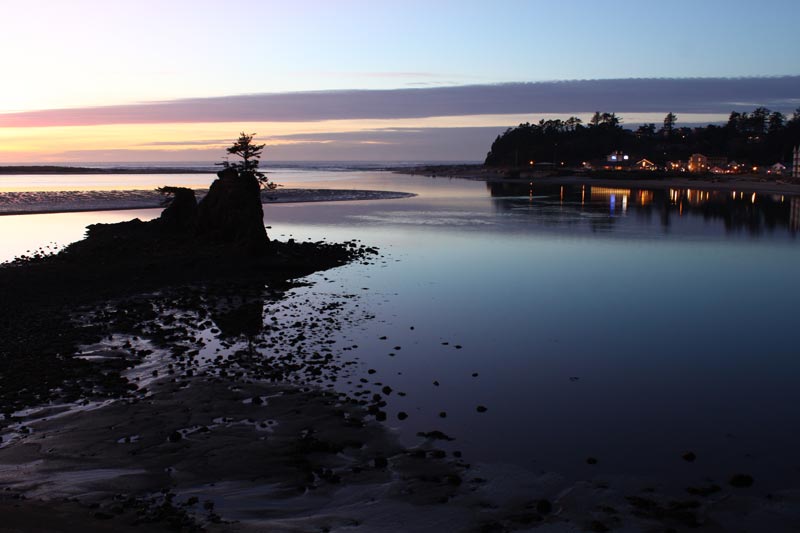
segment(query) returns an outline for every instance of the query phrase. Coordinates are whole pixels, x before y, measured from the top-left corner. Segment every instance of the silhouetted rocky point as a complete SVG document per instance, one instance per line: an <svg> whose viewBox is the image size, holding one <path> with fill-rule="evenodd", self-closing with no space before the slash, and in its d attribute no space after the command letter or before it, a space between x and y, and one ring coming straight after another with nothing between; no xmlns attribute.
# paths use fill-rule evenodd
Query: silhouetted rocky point
<svg viewBox="0 0 800 533"><path fill-rule="evenodd" d="M229 171L223 171L203 201L198 204L191 189L166 187L161 191L172 196L171 202L159 218L145 223L139 219L113 224L95 224L88 227L86 239L73 243L56 255L37 254L0 265L0 372L4 380L0 392L0 409L16 408L48 399L59 390L67 396L78 394L86 387L116 393L124 389L126 381L109 379L85 360L65 355L79 353L78 345L96 342L96 333L76 324L82 309L96 305L107 305L127 298L173 288L180 294L202 289L227 294L241 292L243 287L280 287L297 278L356 260L366 260L377 251L353 241L342 243L269 241L264 227L258 189L253 180L238 181ZM253 313L240 314L221 321L237 333L250 330L260 324L261 306L252 308Z"/></svg>
<svg viewBox="0 0 800 533"><path fill-rule="evenodd" d="M231 167L218 172L218 178L212 184L208 193L198 204L194 193L191 189L179 187L162 187L160 191L173 197L171 202L153 226L159 230L172 235L180 233L193 238L197 246L210 243L232 245L238 252L256 256L267 253L269 241L263 222L263 210L260 197L260 186L255 176L251 173L240 173Z"/></svg>
<svg viewBox="0 0 800 533"><path fill-rule="evenodd" d="M371 254L376 251L350 242L345 243L269 241L264 225L259 183L251 173L238 173L235 169L223 169L212 184L207 195L198 203L193 190L179 187L162 187L161 191L173 197L159 218L146 222L137 219L114 224L95 224L88 226L86 238L70 245L56 255L17 261L0 269L0 289L7 289L11 296L20 292L17 288L27 287L20 295L22 299L34 294L64 295L65 299L73 297L83 300L110 296L119 293L154 289L161 286L210 281L256 280L261 281L297 278L315 271L331 268Z"/></svg>
<svg viewBox="0 0 800 533"><path fill-rule="evenodd" d="M227 168L218 173L218 179L213 182L208 193L199 204L197 211L197 235L201 238L212 242L231 244L251 254L260 254L266 252L269 241L263 222L263 211L260 196L260 186L255 176L251 173L238 173L235 169Z"/></svg>

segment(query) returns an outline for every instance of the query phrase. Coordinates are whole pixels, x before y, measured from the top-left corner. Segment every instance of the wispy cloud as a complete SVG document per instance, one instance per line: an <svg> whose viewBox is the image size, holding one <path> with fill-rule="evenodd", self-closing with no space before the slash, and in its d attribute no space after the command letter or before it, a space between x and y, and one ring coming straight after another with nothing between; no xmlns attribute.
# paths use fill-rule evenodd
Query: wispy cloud
<svg viewBox="0 0 800 533"><path fill-rule="evenodd" d="M350 90L240 95L88 108L45 110L0 115L0 127L18 127L209 122L304 122L347 119L386 119L522 113L583 113L597 110L638 113L671 111L678 113L726 113L734 109L744 109L759 105L782 111L792 110L798 103L800 92L800 76L753 78L631 79L588 80L376 90Z"/></svg>
<svg viewBox="0 0 800 533"><path fill-rule="evenodd" d="M212 140L187 140L165 141L158 141L138 144L138 146L163 146L167 147L172 146L210 146L229 145L232 141L229 139L214 139Z"/></svg>

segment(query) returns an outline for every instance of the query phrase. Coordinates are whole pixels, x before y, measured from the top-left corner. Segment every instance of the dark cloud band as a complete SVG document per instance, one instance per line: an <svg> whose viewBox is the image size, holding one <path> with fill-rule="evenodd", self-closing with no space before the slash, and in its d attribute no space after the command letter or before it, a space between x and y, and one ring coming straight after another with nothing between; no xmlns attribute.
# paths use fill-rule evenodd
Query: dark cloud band
<svg viewBox="0 0 800 533"><path fill-rule="evenodd" d="M732 110L748 110L761 106L786 112L800 105L800 76L755 78L628 79L588 80L385 90L352 90L241 95L100 107L33 111L0 115L0 127L72 126L81 125L209 122L300 122L345 119L390 119L487 114L544 113L584 113L598 110L622 113L629 112L726 113Z"/></svg>

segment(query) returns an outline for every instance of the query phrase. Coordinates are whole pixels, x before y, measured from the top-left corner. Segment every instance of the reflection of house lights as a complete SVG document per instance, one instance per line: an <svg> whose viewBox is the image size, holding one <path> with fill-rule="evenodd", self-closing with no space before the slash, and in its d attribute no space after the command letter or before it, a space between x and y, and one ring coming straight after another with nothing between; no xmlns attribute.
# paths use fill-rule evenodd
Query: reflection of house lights
<svg viewBox="0 0 800 533"><path fill-rule="evenodd" d="M751 203L753 203L754 205L756 198L756 193L753 193L751 199Z"/></svg>

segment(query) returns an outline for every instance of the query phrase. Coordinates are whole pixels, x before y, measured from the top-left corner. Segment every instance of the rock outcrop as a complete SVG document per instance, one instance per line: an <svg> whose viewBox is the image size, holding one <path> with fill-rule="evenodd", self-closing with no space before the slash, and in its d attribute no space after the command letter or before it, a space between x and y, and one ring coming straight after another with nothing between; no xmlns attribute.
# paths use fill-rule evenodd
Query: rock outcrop
<svg viewBox="0 0 800 533"><path fill-rule="evenodd" d="M214 243L231 244L237 249L250 254L260 254L267 251L269 240L263 222L263 211L260 194L260 186L255 176L251 173L240 173L230 167L217 173L218 178L212 183L208 193L199 203L197 213L196 234L199 239Z"/></svg>
<svg viewBox="0 0 800 533"><path fill-rule="evenodd" d="M194 191L188 188L166 186L159 189L162 193L172 195L172 199L159 218L159 225L165 230L174 232L193 233L196 229L198 213L198 206Z"/></svg>

